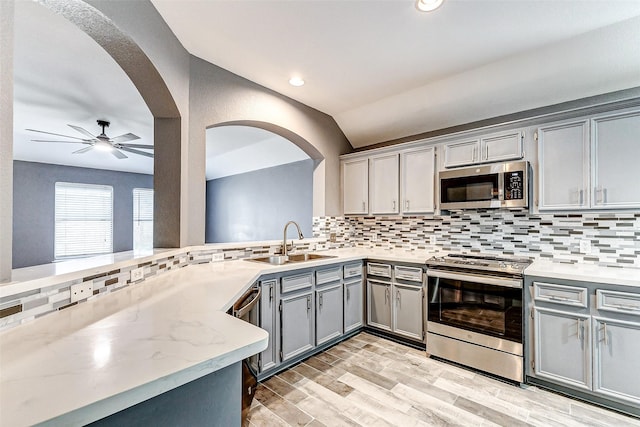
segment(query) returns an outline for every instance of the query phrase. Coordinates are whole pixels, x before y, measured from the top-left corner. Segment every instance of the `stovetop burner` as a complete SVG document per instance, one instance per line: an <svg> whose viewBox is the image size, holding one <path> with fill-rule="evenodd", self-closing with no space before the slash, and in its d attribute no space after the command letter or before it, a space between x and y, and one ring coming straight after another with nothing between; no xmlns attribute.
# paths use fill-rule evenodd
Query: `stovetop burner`
<svg viewBox="0 0 640 427"><path fill-rule="evenodd" d="M480 270L500 272L519 275L523 275L525 269L532 261L526 258L503 257L490 255L460 254L449 254L442 256L435 256L426 261L427 267L450 267L472 271L473 270Z"/></svg>

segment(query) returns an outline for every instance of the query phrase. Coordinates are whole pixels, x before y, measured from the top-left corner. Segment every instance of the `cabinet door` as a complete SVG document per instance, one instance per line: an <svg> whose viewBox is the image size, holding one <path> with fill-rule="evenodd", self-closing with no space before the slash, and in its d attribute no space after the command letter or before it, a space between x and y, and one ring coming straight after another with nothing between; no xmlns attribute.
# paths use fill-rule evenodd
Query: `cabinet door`
<svg viewBox="0 0 640 427"><path fill-rule="evenodd" d="M640 208L640 169L638 165L640 158L640 112L619 115L599 118L593 120L592 141L593 153L593 207L602 208Z"/></svg>
<svg viewBox="0 0 640 427"><path fill-rule="evenodd" d="M539 186L539 210L554 210L587 208L589 204L589 175L588 126L586 121L582 121L543 127L538 130Z"/></svg>
<svg viewBox="0 0 640 427"><path fill-rule="evenodd" d="M402 213L432 213L434 209L435 167L435 147L429 147L417 150L404 152L400 155L401 166L400 170L401 174L400 188L401 192L401 207Z"/></svg>
<svg viewBox="0 0 640 427"><path fill-rule="evenodd" d="M341 282L334 285L330 285L320 290L316 290L316 344L320 345L326 342L341 336L343 332L343 291Z"/></svg>
<svg viewBox="0 0 640 427"><path fill-rule="evenodd" d="M522 159L524 155L523 150L523 140L524 134L520 131L516 131L510 133L492 136L481 139L481 145L482 151L481 156L481 161L491 162L515 159Z"/></svg>
<svg viewBox="0 0 640 427"><path fill-rule="evenodd" d="M594 331L594 366L593 373L594 381L593 386L595 392L620 400L640 404L640 324L594 317L593 321Z"/></svg>
<svg viewBox="0 0 640 427"><path fill-rule="evenodd" d="M368 325L374 327L385 330L391 331L391 284L389 283L367 280L367 301Z"/></svg>
<svg viewBox="0 0 640 427"><path fill-rule="evenodd" d="M343 184L343 205L345 214L364 214L368 213L368 181L369 177L368 164L368 158L342 162Z"/></svg>
<svg viewBox="0 0 640 427"><path fill-rule="evenodd" d="M314 348L314 325L313 294L310 292L291 296L282 297L280 302L281 306L280 320L281 330L280 344L281 346L281 361L286 361Z"/></svg>
<svg viewBox="0 0 640 427"><path fill-rule="evenodd" d="M360 277L353 281L345 282L344 287L344 332L346 333L361 326L362 326L363 316L363 298L362 300L363 290L362 279Z"/></svg>
<svg viewBox="0 0 640 427"><path fill-rule="evenodd" d="M260 363L260 373L274 367L277 363L276 354L276 315L276 297L277 281L274 279L261 282L260 323L260 327L269 333L268 344L267 349L262 352L259 357Z"/></svg>
<svg viewBox="0 0 640 427"><path fill-rule="evenodd" d="M399 155L396 154L370 158L370 194L371 214L393 214L399 212Z"/></svg>
<svg viewBox="0 0 640 427"><path fill-rule="evenodd" d="M472 164L478 162L479 156L479 150L480 144L479 140L467 140L469 141L453 142L444 145L444 163L445 167L452 167Z"/></svg>
<svg viewBox="0 0 640 427"><path fill-rule="evenodd" d="M394 282L393 289L394 299L393 322L393 331L398 334L402 335L418 341L423 341L423 327L424 323L423 310L423 296L422 287L398 284Z"/></svg>
<svg viewBox="0 0 640 427"><path fill-rule="evenodd" d="M591 349L589 336L589 316L534 307L534 316L535 376L574 387L591 390Z"/></svg>

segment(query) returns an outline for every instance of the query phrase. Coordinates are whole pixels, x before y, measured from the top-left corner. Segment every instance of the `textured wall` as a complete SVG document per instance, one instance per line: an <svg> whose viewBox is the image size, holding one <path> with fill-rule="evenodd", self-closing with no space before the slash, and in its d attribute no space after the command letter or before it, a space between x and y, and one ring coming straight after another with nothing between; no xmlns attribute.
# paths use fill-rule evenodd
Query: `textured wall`
<svg viewBox="0 0 640 427"><path fill-rule="evenodd" d="M18 161L14 161L13 202L13 268L17 268L48 263L53 261L54 253L55 183L58 181L110 185L114 187L114 211L113 252L131 250L133 245L133 205L132 192L133 188L153 188L153 176L149 175L82 168Z"/></svg>
<svg viewBox="0 0 640 427"><path fill-rule="evenodd" d="M254 241L281 239L284 225L290 220L297 221L306 237L311 237L312 214L313 160L309 159L284 165L207 181L206 210L206 243ZM290 231L288 235L297 237L294 231Z"/></svg>

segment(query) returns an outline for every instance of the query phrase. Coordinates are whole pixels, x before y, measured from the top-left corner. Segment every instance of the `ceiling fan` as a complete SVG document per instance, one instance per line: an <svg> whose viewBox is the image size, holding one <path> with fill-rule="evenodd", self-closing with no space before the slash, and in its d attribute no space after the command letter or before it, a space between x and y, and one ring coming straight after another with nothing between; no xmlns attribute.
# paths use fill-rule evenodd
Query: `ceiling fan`
<svg viewBox="0 0 640 427"><path fill-rule="evenodd" d="M105 127L109 126L111 122L104 120L97 120L98 125L102 127L102 131L100 135L95 136L88 131L78 126L68 124L68 126L89 138L82 138L48 132L32 129L25 129L29 131L41 133L79 140L77 141L45 140L31 140L35 142L70 143L77 143L89 145L74 152L71 154L82 154L94 149L111 152L117 159L124 159L128 157L122 151L153 158L155 154L139 150L137 149L143 149L154 150L154 145L134 144L130 144L125 142L140 139L137 135L130 133L125 134L111 138L105 134Z"/></svg>

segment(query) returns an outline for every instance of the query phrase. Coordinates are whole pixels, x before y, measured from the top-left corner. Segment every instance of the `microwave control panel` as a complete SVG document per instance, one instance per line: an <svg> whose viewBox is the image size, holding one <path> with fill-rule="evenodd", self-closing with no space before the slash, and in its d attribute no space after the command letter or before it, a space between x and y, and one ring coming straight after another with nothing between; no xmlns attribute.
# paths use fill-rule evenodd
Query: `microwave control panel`
<svg viewBox="0 0 640 427"><path fill-rule="evenodd" d="M503 177L504 179L504 200L522 200L524 197L524 171L514 171L510 172L505 172Z"/></svg>

